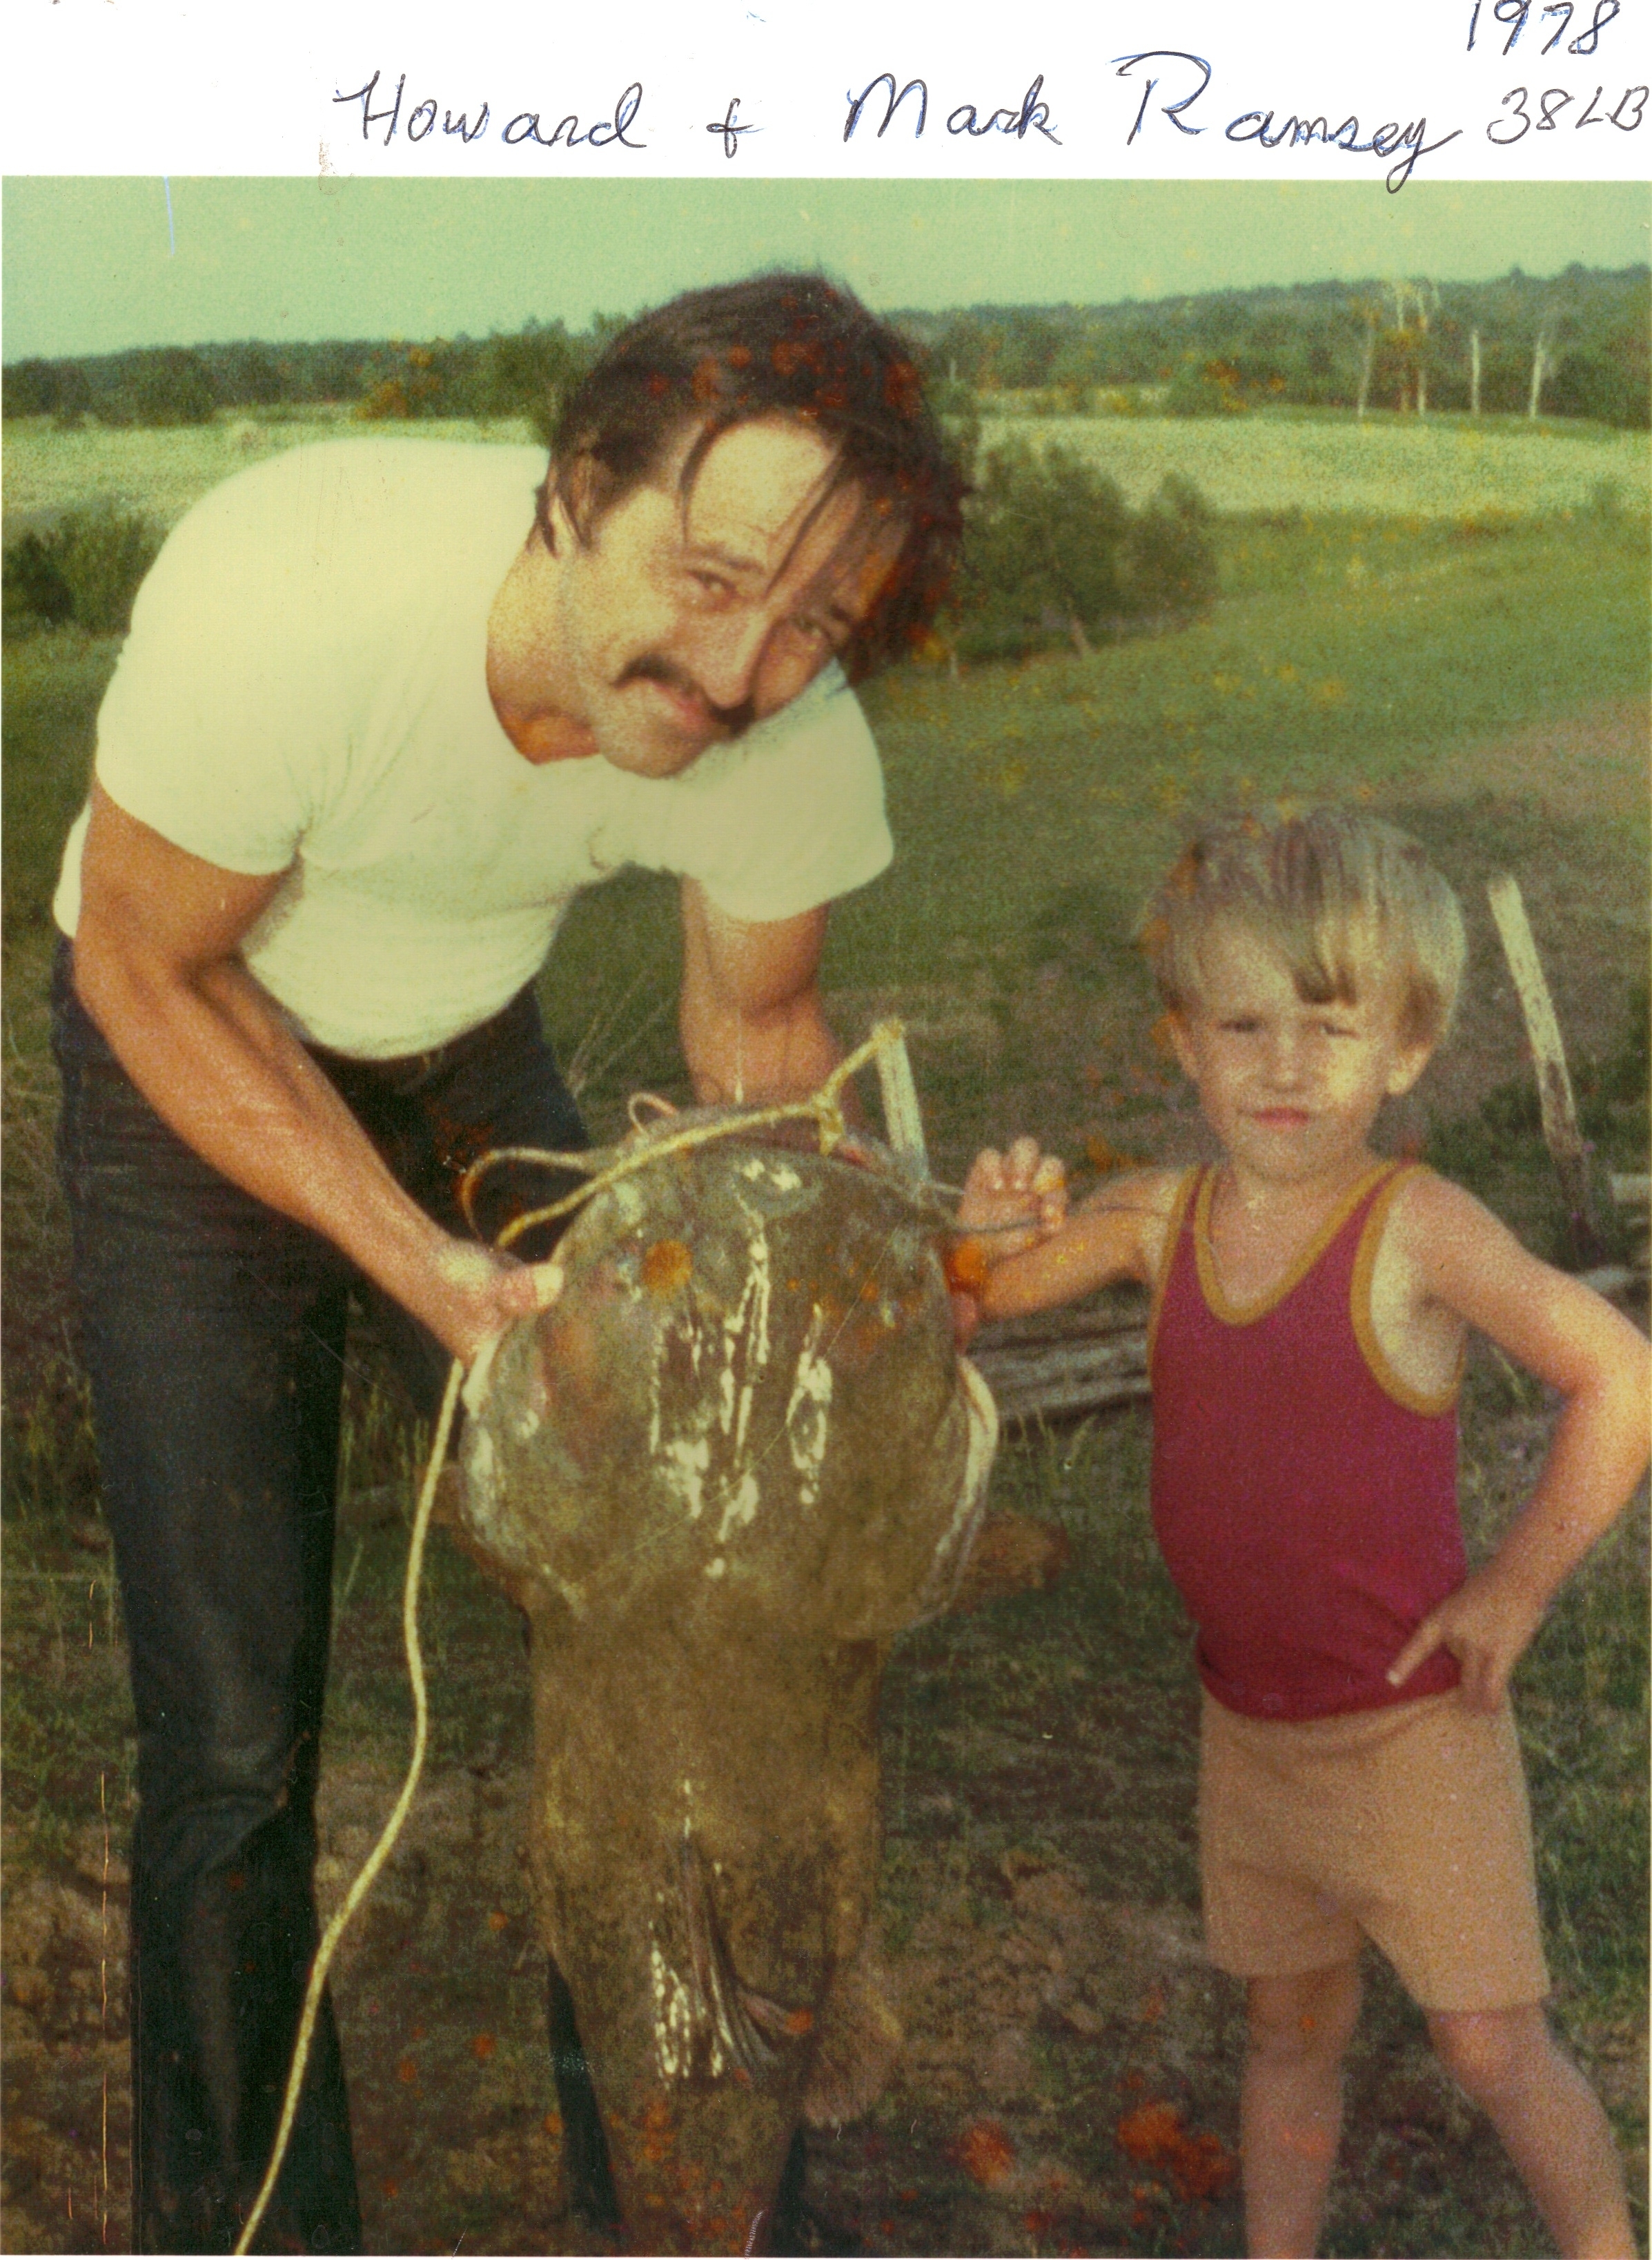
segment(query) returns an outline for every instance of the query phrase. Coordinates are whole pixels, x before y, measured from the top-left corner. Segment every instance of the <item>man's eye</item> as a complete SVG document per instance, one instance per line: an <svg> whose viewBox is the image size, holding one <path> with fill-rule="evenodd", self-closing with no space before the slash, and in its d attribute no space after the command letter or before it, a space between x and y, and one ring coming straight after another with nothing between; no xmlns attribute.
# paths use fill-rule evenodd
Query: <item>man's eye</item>
<svg viewBox="0 0 1652 2260"><path fill-rule="evenodd" d="M721 600L733 594L733 583L721 575L705 569L689 568L689 577L699 592L708 597Z"/></svg>

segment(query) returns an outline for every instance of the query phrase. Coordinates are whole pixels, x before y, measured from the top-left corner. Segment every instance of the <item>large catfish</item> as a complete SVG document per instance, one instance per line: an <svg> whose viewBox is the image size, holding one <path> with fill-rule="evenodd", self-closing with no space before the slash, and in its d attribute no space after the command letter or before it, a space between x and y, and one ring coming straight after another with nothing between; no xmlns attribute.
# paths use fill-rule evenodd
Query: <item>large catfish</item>
<svg viewBox="0 0 1652 2260"><path fill-rule="evenodd" d="M876 1715L880 1672L891 1637L949 1600L979 1520L998 1425L985 1385L956 1355L936 1225L891 1173L783 1145L722 1139L663 1155L590 1200L560 1248L567 1283L555 1305L501 1342L465 1431L460 1522L472 1545L531 1619L535 1745L530 1853L543 1939L567 1987L590 2067L626 2236L656 2253L763 2249L783 2164L801 2121L850 2117L876 2092L866 2063L895 2030L867 1975L869 1927L881 1849ZM658 1142L696 1118L677 1118L646 1135Z"/></svg>

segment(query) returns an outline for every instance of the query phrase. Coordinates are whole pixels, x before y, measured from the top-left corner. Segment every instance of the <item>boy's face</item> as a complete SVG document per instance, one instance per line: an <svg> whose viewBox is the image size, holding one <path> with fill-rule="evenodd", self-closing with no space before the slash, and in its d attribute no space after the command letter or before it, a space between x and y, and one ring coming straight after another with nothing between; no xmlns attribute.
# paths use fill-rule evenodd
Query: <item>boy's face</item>
<svg viewBox="0 0 1652 2260"><path fill-rule="evenodd" d="M1311 1183L1358 1160L1383 1098L1409 1090L1427 1062L1430 1047L1401 1040L1402 993L1398 983L1384 983L1353 1004L1304 1002L1283 954L1241 926L1226 922L1213 928L1202 952L1203 996L1183 1013L1170 1016L1170 1029L1179 1061L1198 1091L1203 1111L1229 1157L1255 1177L1281 1184Z"/></svg>

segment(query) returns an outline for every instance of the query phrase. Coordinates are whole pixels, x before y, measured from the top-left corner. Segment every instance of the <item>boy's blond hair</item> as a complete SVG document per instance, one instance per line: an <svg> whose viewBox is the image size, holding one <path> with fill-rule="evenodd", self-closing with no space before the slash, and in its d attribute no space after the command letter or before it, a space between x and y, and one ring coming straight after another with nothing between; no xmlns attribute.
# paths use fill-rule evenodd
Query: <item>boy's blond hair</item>
<svg viewBox="0 0 1652 2260"><path fill-rule="evenodd" d="M1462 917L1455 896L1416 843L1397 827L1362 813L1327 806L1294 817L1247 815L1213 824L1191 840L1145 911L1138 935L1168 1009L1177 1012L1199 1001L1203 986L1201 953L1214 926L1232 921L1281 951L1304 1002L1350 1002L1397 977L1404 986L1400 1033L1407 1043L1437 1044L1449 1028L1467 954Z"/></svg>

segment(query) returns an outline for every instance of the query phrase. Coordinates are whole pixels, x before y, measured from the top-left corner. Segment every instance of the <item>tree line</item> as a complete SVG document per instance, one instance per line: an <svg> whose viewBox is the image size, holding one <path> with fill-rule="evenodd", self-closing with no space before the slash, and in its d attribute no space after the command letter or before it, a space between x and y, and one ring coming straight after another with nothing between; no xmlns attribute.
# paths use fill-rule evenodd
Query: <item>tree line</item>
<svg viewBox="0 0 1652 2260"><path fill-rule="evenodd" d="M1100 388L1138 397L1112 403L1186 414L1235 412L1271 404L1306 408L1534 414L1589 418L1623 428L1646 428L1652 398L1648 344L1652 272L1646 265L1613 272L1573 266L1555 278L1527 277L1517 268L1492 282L1448 284L1422 275L1348 284L1324 282L1096 307L990 307L903 318L938 380L982 396L1032 392L1081 412Z"/></svg>
<svg viewBox="0 0 1652 2260"><path fill-rule="evenodd" d="M1484 283L1442 283L1423 275L1349 285L1327 282L1095 306L995 306L894 315L948 411L962 415L1010 395L1047 410L1227 414L1268 407L1575 417L1640 429L1652 420L1648 342L1652 273L1645 265L1613 272L1573 266L1551 279L1510 273ZM221 410L260 412L347 404L368 419L526 416L544 436L558 399L621 319L600 315L581 333L554 321L481 340L252 341L8 363L1 398L5 416L51 416L61 424L166 426L208 422Z"/></svg>

